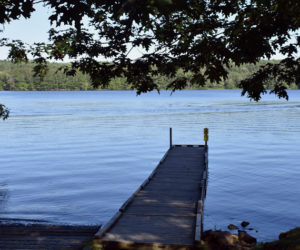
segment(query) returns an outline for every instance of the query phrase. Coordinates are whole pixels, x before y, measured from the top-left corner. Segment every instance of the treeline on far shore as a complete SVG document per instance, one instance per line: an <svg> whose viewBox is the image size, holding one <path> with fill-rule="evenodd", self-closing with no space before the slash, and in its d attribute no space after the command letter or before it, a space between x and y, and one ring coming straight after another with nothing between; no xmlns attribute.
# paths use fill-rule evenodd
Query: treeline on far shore
<svg viewBox="0 0 300 250"><path fill-rule="evenodd" d="M20 64L14 64L8 61L0 61L0 90L20 91L33 90L43 91L44 90L92 90L94 89L91 83L89 76L79 72L74 76L67 76L58 69L64 65L60 63L49 63L49 71L42 81L39 77L34 77L33 71L34 63ZM276 63L278 61L261 61L258 65L248 64L238 67L234 66L229 69L228 78L220 83L219 84L207 82L205 86L200 88L209 89L233 89L238 88L239 82L251 74L258 70L259 66L268 62ZM131 86L127 83L125 78L114 78L106 89L115 90L122 90L131 89ZM155 81L161 89L165 89L172 79L169 79L163 76L155 76ZM187 89L199 89L199 87L189 84ZM184 73L179 70L177 74L181 75L190 73ZM267 88L272 88L272 83L271 81ZM291 88L297 88L296 84Z"/></svg>

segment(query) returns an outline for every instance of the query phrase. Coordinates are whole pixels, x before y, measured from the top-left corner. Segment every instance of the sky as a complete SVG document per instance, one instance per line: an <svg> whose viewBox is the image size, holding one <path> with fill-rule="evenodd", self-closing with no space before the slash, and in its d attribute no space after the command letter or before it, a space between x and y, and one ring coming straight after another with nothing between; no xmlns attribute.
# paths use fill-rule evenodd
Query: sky
<svg viewBox="0 0 300 250"><path fill-rule="evenodd" d="M25 19L23 18L19 20L15 20L8 24L0 28L0 29L4 28L4 32L0 33L0 38L5 37L12 39L19 39L27 43L31 44L35 42L48 42L48 31L51 27L48 18L51 13L50 9L43 7L41 4L36 7L36 11L32 15L30 19ZM0 60L4 60L7 59L8 52L7 48L0 47ZM132 51L130 57L135 58L142 54L136 50ZM273 59L281 59L284 57L278 53L271 58Z"/></svg>
<svg viewBox="0 0 300 250"><path fill-rule="evenodd" d="M0 38L5 37L12 39L19 39L23 41L31 44L35 42L47 42L48 38L48 33L47 33L50 28L50 23L49 25L48 17L51 12L42 6L38 6L36 11L32 14L31 19L20 18L22 19L12 21L12 22L1 27L1 29L4 29L4 32L0 33ZM6 59L8 54L8 49L0 47L0 60Z"/></svg>
<svg viewBox="0 0 300 250"><path fill-rule="evenodd" d="M0 35L0 39L4 37L11 39L21 40L26 43L31 44L35 42L48 42L48 32L50 28L55 28L55 25L50 27L50 22L47 18L52 14L51 9L44 7L40 4L35 6L36 10L29 19L22 18L18 20L15 20L10 23L5 25L0 28L4 30ZM136 58L142 55L143 51L142 49L135 49L130 52L129 57L132 58ZM7 59L8 53L8 48L0 47L0 60L4 60Z"/></svg>

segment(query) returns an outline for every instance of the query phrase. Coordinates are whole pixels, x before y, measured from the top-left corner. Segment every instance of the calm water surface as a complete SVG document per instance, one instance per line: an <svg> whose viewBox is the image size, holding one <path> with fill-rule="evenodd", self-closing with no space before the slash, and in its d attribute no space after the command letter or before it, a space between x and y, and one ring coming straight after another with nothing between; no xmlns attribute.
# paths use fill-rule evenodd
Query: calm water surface
<svg viewBox="0 0 300 250"><path fill-rule="evenodd" d="M177 92L171 96L168 92L146 94L138 97L130 91L58 92L0 92L0 101L10 108L11 116L8 120L0 122L0 219L44 220L53 223L82 224L105 224L122 204L150 173L168 148L168 128L173 127L174 143L203 144L203 127L210 128L209 152L209 182L205 207L205 228L225 229L229 223L238 224L243 220L250 221L251 233L261 241L272 240L281 232L300 225L300 97L300 91L289 91L290 100L286 102L269 95L265 96L260 103L250 102L246 97L241 97L239 90L211 90L207 91L185 91Z"/></svg>

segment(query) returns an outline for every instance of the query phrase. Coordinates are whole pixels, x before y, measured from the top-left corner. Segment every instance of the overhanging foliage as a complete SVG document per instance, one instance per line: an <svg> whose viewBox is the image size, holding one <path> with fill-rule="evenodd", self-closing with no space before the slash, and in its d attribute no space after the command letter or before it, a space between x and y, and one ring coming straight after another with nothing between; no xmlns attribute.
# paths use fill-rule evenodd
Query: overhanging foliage
<svg viewBox="0 0 300 250"><path fill-rule="evenodd" d="M74 1L62 0L6 0L0 2L0 23L5 24L21 17L29 18L38 2L51 9L49 20L55 27L49 31L49 44L39 43L29 46L20 41L1 40L1 45L10 47L9 59L14 62L27 61L30 53L36 63L35 73L42 77L47 73L47 60L63 60L68 57L72 62L71 66L63 68L66 74L73 75L78 69L90 75L94 86L107 86L113 77L126 77L129 84L140 93L158 89L158 85L153 80L155 76L160 75L175 79L168 86L171 90L182 89L187 85L188 78L183 77L175 78L178 68L193 74L191 82L202 87L207 80L218 83L228 75L227 69L233 64L238 66L247 63L257 64L261 58L269 58L279 52L286 57L277 64L269 64L262 67L255 73L240 83L241 92L257 102L266 91L267 83L271 80L275 81L273 92L280 97L288 98L285 88L293 83L300 83L300 65L299 54L300 37L298 33L300 25L300 2L287 0L270 0L266 1L256 0L247 1L243 0L143 0L78 0ZM131 57L131 53L137 49L142 52L139 56Z"/></svg>

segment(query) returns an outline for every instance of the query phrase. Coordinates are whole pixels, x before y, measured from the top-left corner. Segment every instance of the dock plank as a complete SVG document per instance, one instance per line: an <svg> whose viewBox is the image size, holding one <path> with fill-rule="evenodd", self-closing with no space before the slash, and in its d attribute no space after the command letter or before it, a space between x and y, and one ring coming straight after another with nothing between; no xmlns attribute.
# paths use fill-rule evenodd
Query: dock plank
<svg viewBox="0 0 300 250"><path fill-rule="evenodd" d="M192 244L193 229L189 226L193 223L193 217L185 217L163 216L147 216L125 215L127 216L122 216L118 222L118 226L113 228L105 237L105 240L112 241L133 241L139 243L170 243L171 238L174 245L175 244Z"/></svg>
<svg viewBox="0 0 300 250"><path fill-rule="evenodd" d="M111 221L105 231L101 231L96 234L96 239L107 249L116 244L123 245L127 243L135 248L144 244L151 248L151 246L170 247L179 246L180 248L193 246L195 239L197 210L197 206L200 200L204 199L202 189L203 177L207 178L203 174L207 166L205 157L207 148L203 146L187 147L173 146L162 160L146 182L122 208L115 220Z"/></svg>

